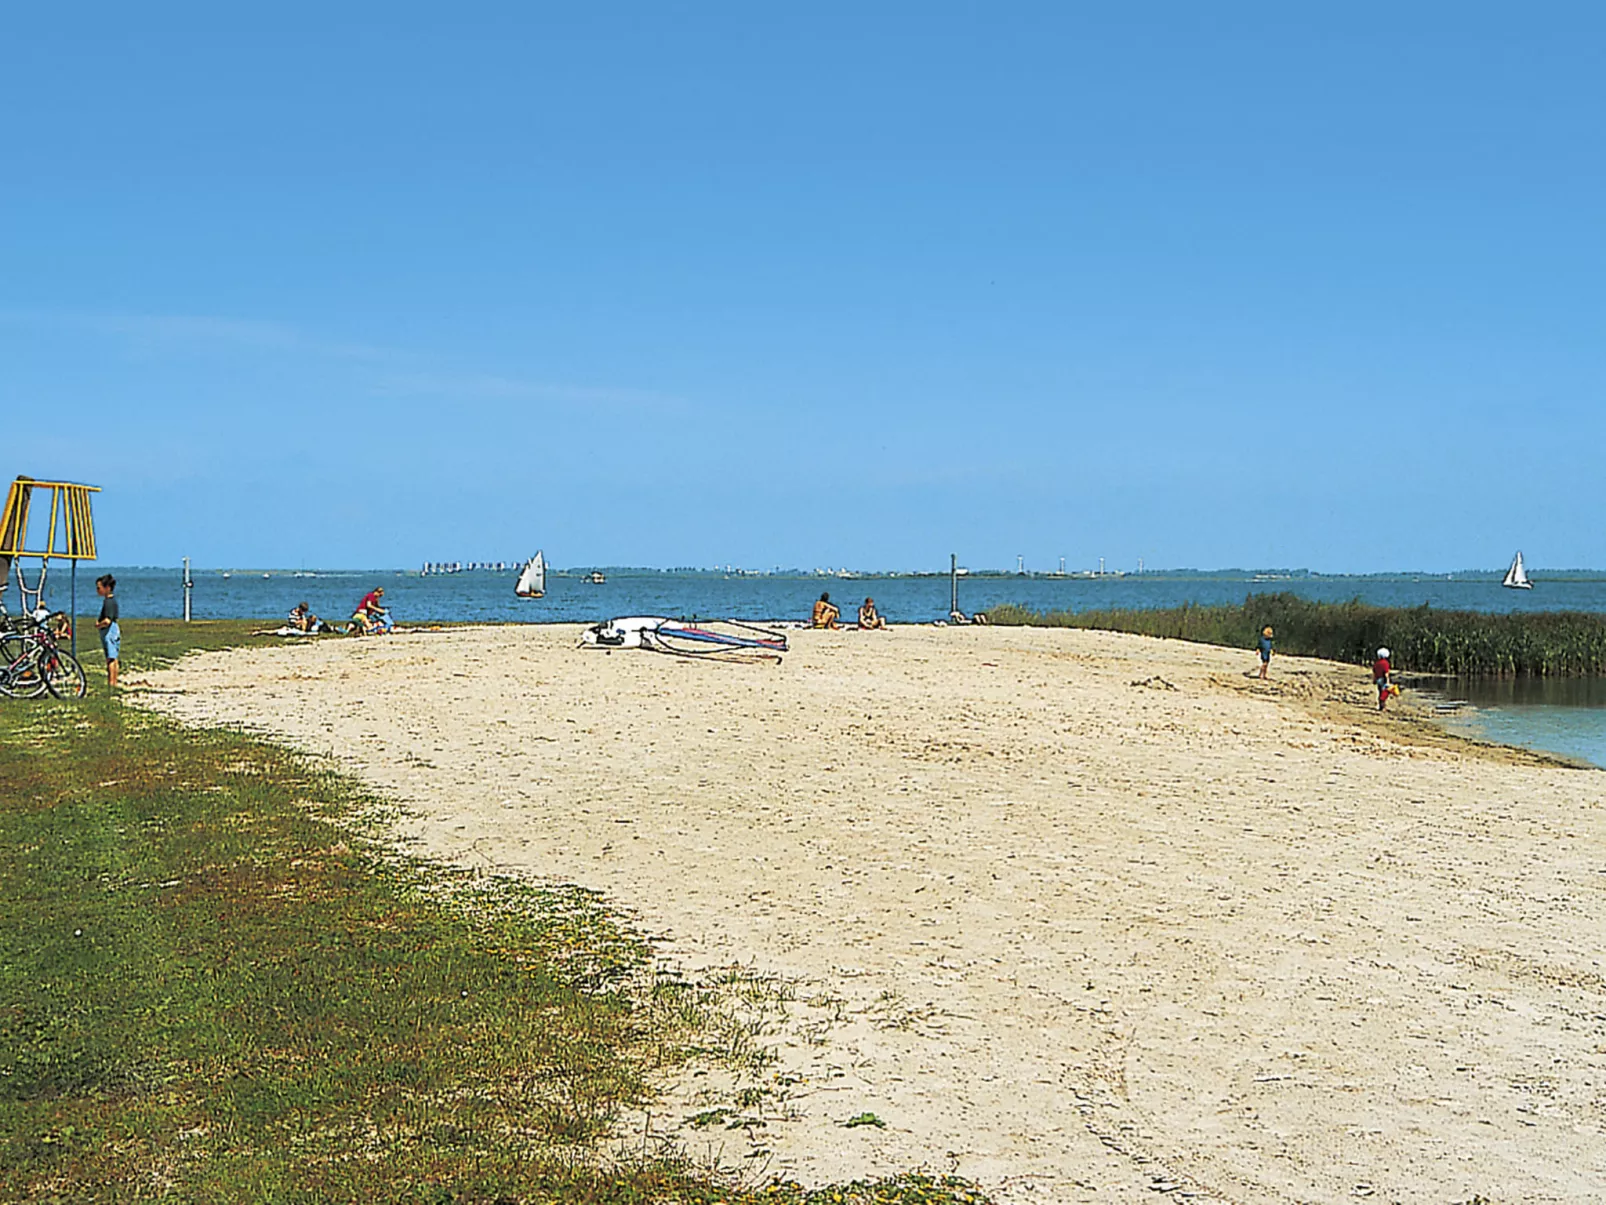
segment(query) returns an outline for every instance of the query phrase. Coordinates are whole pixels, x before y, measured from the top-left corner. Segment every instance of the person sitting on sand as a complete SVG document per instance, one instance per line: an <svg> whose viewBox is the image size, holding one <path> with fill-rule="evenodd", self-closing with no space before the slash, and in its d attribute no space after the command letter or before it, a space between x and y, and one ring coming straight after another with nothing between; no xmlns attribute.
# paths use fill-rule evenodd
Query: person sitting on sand
<svg viewBox="0 0 1606 1205"><path fill-rule="evenodd" d="M812 616L812 627L819 629L837 629L840 612L836 606L830 602L829 593L824 591L818 601L814 604Z"/></svg>
<svg viewBox="0 0 1606 1205"><path fill-rule="evenodd" d="M1391 683L1391 674L1390 649L1381 646L1377 651L1377 658L1373 665L1374 684L1378 690L1378 705L1379 711L1385 710L1387 701L1391 695L1398 695L1399 689Z"/></svg>
<svg viewBox="0 0 1606 1205"><path fill-rule="evenodd" d="M1258 643L1260 662L1260 670L1259 677L1263 680L1267 678L1269 665L1272 656L1274 632L1273 628L1269 625L1263 628Z"/></svg>
<svg viewBox="0 0 1606 1205"><path fill-rule="evenodd" d="M858 625L861 630L886 630L887 626L885 619L878 615L873 598L867 597L858 612Z"/></svg>
<svg viewBox="0 0 1606 1205"><path fill-rule="evenodd" d="M355 634L369 635L378 633L387 634L394 631L394 624L382 602L385 591L383 587L377 587L362 598L354 612L349 630Z"/></svg>
<svg viewBox="0 0 1606 1205"><path fill-rule="evenodd" d="M288 626L294 630L305 633L314 634L323 630L326 626L322 620L311 612L309 602L301 601L289 612L286 622Z"/></svg>

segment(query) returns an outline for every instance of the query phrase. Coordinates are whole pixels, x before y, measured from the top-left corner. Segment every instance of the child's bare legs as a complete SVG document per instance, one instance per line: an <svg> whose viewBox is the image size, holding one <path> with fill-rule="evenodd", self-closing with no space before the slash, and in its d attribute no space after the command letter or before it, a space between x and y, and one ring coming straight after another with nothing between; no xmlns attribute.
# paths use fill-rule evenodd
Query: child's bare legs
<svg viewBox="0 0 1606 1205"><path fill-rule="evenodd" d="M118 684L119 660L115 658L107 660L108 687L112 689L116 688Z"/></svg>

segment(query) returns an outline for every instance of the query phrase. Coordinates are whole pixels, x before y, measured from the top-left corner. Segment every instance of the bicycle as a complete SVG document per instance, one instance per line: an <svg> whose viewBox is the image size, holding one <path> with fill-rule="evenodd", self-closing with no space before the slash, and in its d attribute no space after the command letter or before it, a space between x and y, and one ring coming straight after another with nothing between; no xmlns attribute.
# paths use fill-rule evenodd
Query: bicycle
<svg viewBox="0 0 1606 1205"><path fill-rule="evenodd" d="M0 671L0 693L11 697L36 698L47 692L59 699L81 699L87 695L87 676L78 660L58 645L54 625L47 622L26 633L8 632L0 644L9 649L21 649L13 654L9 653Z"/></svg>
<svg viewBox="0 0 1606 1205"><path fill-rule="evenodd" d="M15 660L27 647L27 637L31 636L41 626L38 617L29 615L11 616L0 602L0 662L8 664Z"/></svg>

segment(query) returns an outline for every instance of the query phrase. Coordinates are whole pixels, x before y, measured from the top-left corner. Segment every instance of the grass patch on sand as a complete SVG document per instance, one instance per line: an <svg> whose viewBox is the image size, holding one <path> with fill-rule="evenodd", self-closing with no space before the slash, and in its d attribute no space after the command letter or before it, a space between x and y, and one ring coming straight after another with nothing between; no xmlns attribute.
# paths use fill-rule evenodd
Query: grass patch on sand
<svg viewBox="0 0 1606 1205"><path fill-rule="evenodd" d="M807 1191L790 1184L735 1184L674 1154L615 1138L620 1115L651 1103L655 1079L691 1058L717 1020L709 989L654 973L650 948L588 891L479 879L411 861L362 836L362 817L378 804L348 781L281 749L233 733L191 730L108 699L103 690L82 703L7 701L0 709L0 1196L0 1200L424 1202L979 1202L968 1184L914 1177ZM139 665L237 641L249 625L154 625L128 625L129 660Z"/></svg>
<svg viewBox="0 0 1606 1205"><path fill-rule="evenodd" d="M165 668L191 652L213 651L240 646L270 647L282 644L286 641L279 637L253 637L251 633L273 625L261 620L218 620L185 622L181 620L136 618L121 620L119 624L122 635L121 665L124 672ZM100 660L98 639L91 620L79 622L80 651L92 650L88 662L92 664ZM331 635L317 639L335 639Z"/></svg>
<svg viewBox="0 0 1606 1205"><path fill-rule="evenodd" d="M1121 609L1039 613L1015 605L991 609L987 615L993 624L1071 627L1117 631L1243 648L1253 648L1264 625L1275 627L1277 651L1356 664L1370 664L1378 647L1390 648L1395 666L1414 672L1455 676L1582 676L1606 674L1606 615L1574 612L1525 612L1501 614L1433 609L1375 607L1356 601L1341 603L1314 602L1290 593L1250 595L1241 606L1190 606L1156 609Z"/></svg>

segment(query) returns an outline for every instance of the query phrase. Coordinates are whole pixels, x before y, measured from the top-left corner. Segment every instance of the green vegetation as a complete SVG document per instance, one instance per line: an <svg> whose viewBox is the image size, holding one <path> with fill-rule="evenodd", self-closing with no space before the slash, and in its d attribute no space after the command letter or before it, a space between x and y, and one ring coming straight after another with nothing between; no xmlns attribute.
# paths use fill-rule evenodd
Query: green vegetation
<svg viewBox="0 0 1606 1205"><path fill-rule="evenodd" d="M1242 606L1186 606L1166 609L1036 613L1016 606L996 607L987 615L993 624L1058 626L1120 631L1243 648L1253 647L1263 626L1275 627L1277 651L1359 664L1370 663L1378 646L1390 648L1395 666L1415 672L1468 676L1581 676L1606 674L1606 615L1574 612L1490 613L1368 606L1357 600L1340 604L1313 602L1289 593L1249 595Z"/></svg>
<svg viewBox="0 0 1606 1205"><path fill-rule="evenodd" d="M0 1200L566 1202L980 1203L982 1196L960 1181L911 1177L807 1191L790 1184L736 1186L658 1149L620 1155L611 1138L624 1111L651 1104L653 1078L724 1044L718 988L655 974L647 945L589 892L472 877L404 859L362 834L380 814L380 802L286 751L233 734L184 729L105 697L104 685L84 703L8 702L0 713ZM126 625L131 666L242 640L250 625Z"/></svg>
<svg viewBox="0 0 1606 1205"><path fill-rule="evenodd" d="M250 644L269 646L283 643L282 639L269 637L251 638L250 633L273 625L261 620L233 620L184 622L180 620L135 618L121 620L122 646L120 661L124 670L144 670L167 667L189 652L210 651ZM80 619L78 628L80 652L89 651L88 664L93 665L100 661L98 638L93 625L93 615Z"/></svg>

